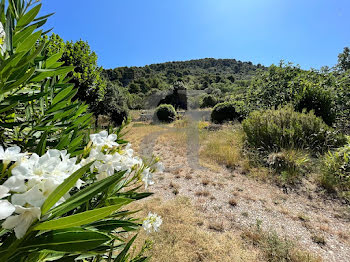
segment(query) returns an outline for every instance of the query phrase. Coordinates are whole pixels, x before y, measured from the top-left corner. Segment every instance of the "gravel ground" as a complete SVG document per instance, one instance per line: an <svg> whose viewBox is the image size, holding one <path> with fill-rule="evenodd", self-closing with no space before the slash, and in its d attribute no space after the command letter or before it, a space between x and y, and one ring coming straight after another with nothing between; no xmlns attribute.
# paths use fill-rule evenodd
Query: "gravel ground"
<svg viewBox="0 0 350 262"><path fill-rule="evenodd" d="M166 201L174 198L179 195L188 197L203 216L203 224L199 226L218 231L241 231L257 224L261 224L262 229L276 231L281 237L285 236L296 241L305 249L320 256L325 261L350 262L350 222L349 207L333 200L326 200L316 194L311 185L303 191L289 191L274 185L257 181L244 175L238 170L229 170L222 168L216 171L204 168L194 170L188 160L186 149L177 147L173 142L166 139L157 139L155 143L145 141L143 153L147 154L152 148L156 155L161 156L166 169L163 174L155 175L155 184L151 189L155 196Z"/></svg>

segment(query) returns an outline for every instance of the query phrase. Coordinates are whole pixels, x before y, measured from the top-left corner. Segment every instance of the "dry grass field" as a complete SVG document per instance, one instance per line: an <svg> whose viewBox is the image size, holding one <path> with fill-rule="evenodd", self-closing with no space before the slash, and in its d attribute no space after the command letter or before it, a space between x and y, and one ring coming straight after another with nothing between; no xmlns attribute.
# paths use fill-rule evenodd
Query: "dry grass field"
<svg viewBox="0 0 350 262"><path fill-rule="evenodd" d="M251 164L243 148L243 134L239 125L229 126L211 130L206 122L191 123L187 118L165 125L153 125L148 123L134 122L127 136L139 153L146 156L152 153L161 157L166 169L164 173L155 176L155 184L149 190L155 194L150 198L141 202L143 213L155 212L162 216L163 222L160 232L148 235L141 231L137 245L140 249L145 240L151 247L144 252L151 257L151 261L277 261L292 261L296 262L313 261L350 261L350 213L347 208L336 201L319 197L313 185L306 184L302 189L283 188L264 178L268 177L268 170ZM199 166L194 164L198 160ZM193 126L198 127L196 132Z"/></svg>

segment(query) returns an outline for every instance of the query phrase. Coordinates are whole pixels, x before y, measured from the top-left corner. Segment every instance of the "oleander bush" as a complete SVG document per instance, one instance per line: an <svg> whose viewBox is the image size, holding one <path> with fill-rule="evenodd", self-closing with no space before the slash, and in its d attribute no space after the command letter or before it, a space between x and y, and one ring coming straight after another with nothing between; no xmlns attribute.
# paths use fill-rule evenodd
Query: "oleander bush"
<svg viewBox="0 0 350 262"><path fill-rule="evenodd" d="M303 149L308 150L314 154L326 152L327 150L344 145L346 141L345 136L336 131L324 123L322 119L315 116L314 112L303 113L295 112L292 106L286 106L275 110L255 111L250 114L248 118L243 121L243 127L248 145L257 149L270 152L277 152L283 149Z"/></svg>
<svg viewBox="0 0 350 262"><path fill-rule="evenodd" d="M135 155L130 144L122 138L123 125L108 135L107 131L91 134L92 117L84 103L72 100L77 91L74 85L69 83L67 76L75 67L63 66L59 61L61 52L48 57L44 53L47 43L39 41L45 33L41 29L49 16L37 17L42 5L36 1L16 1L1 1L0 8L0 163L0 261L129 261L145 261L147 258L140 254L133 258L128 252L141 225L148 232L157 231L162 221L160 217L151 213L143 222L134 218L135 210L127 210L127 204L148 197L151 193L141 191L143 184L147 187L153 184L152 173L162 170L162 166L154 156L146 163Z"/></svg>
<svg viewBox="0 0 350 262"><path fill-rule="evenodd" d="M321 178L321 184L328 190L332 192L338 192L342 196L348 198L350 201L350 145L346 144L345 146L333 152L328 152L323 159L321 169L322 173Z"/></svg>
<svg viewBox="0 0 350 262"><path fill-rule="evenodd" d="M155 111L155 115L159 121L164 122L169 122L167 123L173 122L176 118L177 113L173 106L169 104L163 104L159 106L158 106Z"/></svg>
<svg viewBox="0 0 350 262"><path fill-rule="evenodd" d="M211 121L218 124L221 124L228 121L232 121L236 120L241 121L242 119L242 115L236 110L236 106L235 103L231 102L224 102L216 105L213 109L211 115Z"/></svg>

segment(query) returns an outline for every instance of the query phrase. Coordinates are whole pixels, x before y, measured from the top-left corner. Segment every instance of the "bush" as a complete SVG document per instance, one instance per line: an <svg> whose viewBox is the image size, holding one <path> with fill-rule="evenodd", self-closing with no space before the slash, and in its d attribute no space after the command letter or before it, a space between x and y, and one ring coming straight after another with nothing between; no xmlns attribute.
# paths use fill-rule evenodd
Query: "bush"
<svg viewBox="0 0 350 262"><path fill-rule="evenodd" d="M237 112L235 106L233 102L224 102L218 104L214 107L212 112L211 114L211 118L212 122L220 124L226 121L230 121L237 120L241 121L243 119L242 118L241 114Z"/></svg>
<svg viewBox="0 0 350 262"><path fill-rule="evenodd" d="M335 122L335 113L333 109L334 107L334 100L330 92L320 88L316 87L307 87L298 95L296 99L295 110L301 112L305 109L309 112L309 111L313 110L316 116L321 117L326 124L330 126Z"/></svg>
<svg viewBox="0 0 350 262"><path fill-rule="evenodd" d="M201 108L205 108L214 107L218 102L216 98L212 95L206 95L202 98L200 106Z"/></svg>
<svg viewBox="0 0 350 262"><path fill-rule="evenodd" d="M168 104L163 104L159 106L158 106L155 111L155 114L158 120L162 122L171 122L175 120L176 118L176 112L173 106Z"/></svg>
<svg viewBox="0 0 350 262"><path fill-rule="evenodd" d="M341 148L334 152L329 152L324 158L322 162L321 170L322 172L321 183L328 191L338 192L342 195L350 199L350 144L347 145Z"/></svg>
<svg viewBox="0 0 350 262"><path fill-rule="evenodd" d="M273 152L279 151L282 149L289 149L293 148L298 149L304 149L316 152L323 152L331 148L332 148L344 145L346 138L324 123L321 118L316 117L313 112L303 113L295 112L291 106L287 106L277 110L255 111L251 113L247 119L243 121L243 128L246 134L247 143L252 147L262 150Z"/></svg>

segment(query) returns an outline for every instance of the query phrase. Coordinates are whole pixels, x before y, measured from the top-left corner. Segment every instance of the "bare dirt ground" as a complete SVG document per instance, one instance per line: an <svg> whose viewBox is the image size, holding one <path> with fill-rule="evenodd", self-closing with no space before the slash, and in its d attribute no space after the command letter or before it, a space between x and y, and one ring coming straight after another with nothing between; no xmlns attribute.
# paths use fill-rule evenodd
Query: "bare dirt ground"
<svg viewBox="0 0 350 262"><path fill-rule="evenodd" d="M134 127L129 139L138 148L142 142L142 153L153 151L154 154L161 157L166 169L163 174L155 175L155 183L151 189L155 197L165 201L170 201L180 196L189 198L203 219L203 223L197 226L207 230L225 233L230 232L242 232L258 224L262 229L277 232L279 236L289 238L299 243L301 247L321 257L323 261L345 262L350 261L350 224L349 207L338 202L318 197L312 187L303 191L287 191L277 186L257 181L238 170L229 170L223 167L217 167L216 170L205 168L193 168L184 142L181 147L171 136L161 135L156 139L145 139L143 130ZM153 131L162 130L158 126Z"/></svg>

